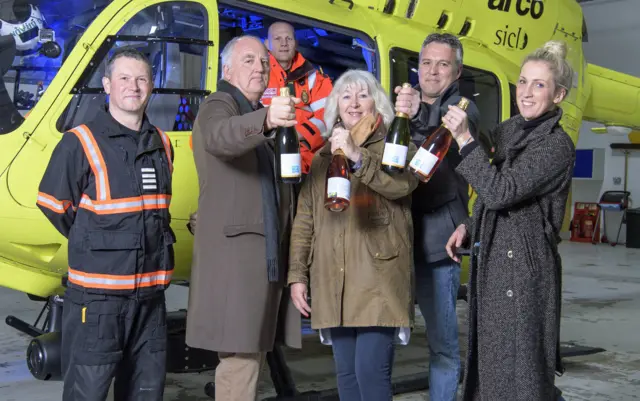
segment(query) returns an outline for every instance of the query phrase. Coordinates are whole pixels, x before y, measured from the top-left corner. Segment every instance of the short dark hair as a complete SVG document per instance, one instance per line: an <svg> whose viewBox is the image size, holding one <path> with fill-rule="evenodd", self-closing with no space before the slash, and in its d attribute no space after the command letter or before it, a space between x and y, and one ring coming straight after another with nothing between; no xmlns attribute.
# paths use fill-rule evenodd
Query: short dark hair
<svg viewBox="0 0 640 401"><path fill-rule="evenodd" d="M421 51L430 43L437 43L446 44L454 50L456 54L456 62L458 67L461 67L463 64L463 48L462 44L459 39L455 35L448 33L433 33L428 35L422 44Z"/></svg>
<svg viewBox="0 0 640 401"><path fill-rule="evenodd" d="M115 51L108 61L105 69L104 76L110 79L112 71L114 62L118 59L123 57L135 59L144 62L147 66L149 70L149 77L152 78L152 67L150 62L146 55L140 51L135 49L129 48L122 48Z"/></svg>

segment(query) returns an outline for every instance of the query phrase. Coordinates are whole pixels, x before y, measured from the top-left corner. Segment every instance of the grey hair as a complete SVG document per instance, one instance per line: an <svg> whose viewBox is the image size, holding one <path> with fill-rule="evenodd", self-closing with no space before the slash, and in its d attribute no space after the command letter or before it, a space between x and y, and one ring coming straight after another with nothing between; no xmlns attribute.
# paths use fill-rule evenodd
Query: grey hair
<svg viewBox="0 0 640 401"><path fill-rule="evenodd" d="M130 48L123 48L115 51L108 61L106 65L104 73L104 77L110 78L113 70L113 65L117 59L122 58L122 57L135 59L144 63L147 65L149 72L149 78L152 78L152 68L151 64L149 60L145 54L136 49Z"/></svg>
<svg viewBox="0 0 640 401"><path fill-rule="evenodd" d="M394 117L394 111L388 96L379 82L371 73L365 70L349 70L344 73L335 81L332 91L326 99L324 115L326 130L322 135L326 138L330 136L334 125L338 120L339 116L338 97L350 86L361 85L367 88L369 93L374 101L376 111L382 116L385 128L389 126Z"/></svg>
<svg viewBox="0 0 640 401"><path fill-rule="evenodd" d="M458 38L454 35L449 33L432 33L426 37L423 43L421 48L421 52L425 47L431 43L435 43L446 44L455 51L456 57L456 66L460 68L463 64L463 48L462 44Z"/></svg>
<svg viewBox="0 0 640 401"><path fill-rule="evenodd" d="M221 62L221 66L230 68L231 64L232 54L236 44L242 39L247 38L252 38L256 40L264 45L262 41L258 37L251 35L242 35L233 38L226 44L220 54Z"/></svg>
<svg viewBox="0 0 640 401"><path fill-rule="evenodd" d="M530 61L542 61L546 62L552 72L556 89L559 87L566 89L565 97L567 96L572 85L573 77L574 73L572 68L566 59L567 51L567 44L562 41L547 41L542 47L537 49L525 57L521 67Z"/></svg>

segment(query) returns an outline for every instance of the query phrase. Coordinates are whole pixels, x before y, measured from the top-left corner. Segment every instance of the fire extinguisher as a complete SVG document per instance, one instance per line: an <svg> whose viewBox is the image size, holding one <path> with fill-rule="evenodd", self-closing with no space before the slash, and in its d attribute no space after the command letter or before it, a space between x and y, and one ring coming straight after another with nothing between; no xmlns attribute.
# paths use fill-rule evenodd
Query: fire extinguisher
<svg viewBox="0 0 640 401"><path fill-rule="evenodd" d="M580 238L580 234L581 228L580 230L581 224L581 219L577 216L575 217L574 218L572 224L572 234L574 238Z"/></svg>

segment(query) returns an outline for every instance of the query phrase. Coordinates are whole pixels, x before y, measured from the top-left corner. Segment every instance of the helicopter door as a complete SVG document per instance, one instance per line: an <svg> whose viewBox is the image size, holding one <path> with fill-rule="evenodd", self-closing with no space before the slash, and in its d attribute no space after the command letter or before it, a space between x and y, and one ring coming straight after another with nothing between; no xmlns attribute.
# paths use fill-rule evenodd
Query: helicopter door
<svg viewBox="0 0 640 401"><path fill-rule="evenodd" d="M100 36L92 44L93 56L85 68L76 70L75 77L66 89L68 97L50 110L51 123L58 135L93 118L97 110L108 102L101 83L107 61L116 49L127 48L137 49L146 54L151 62L154 87L146 112L151 122L169 135L174 149L173 194L171 212L173 218L186 220L197 207L197 176L192 154L189 145L189 138L198 108L215 83L217 64L209 61L217 59L216 51L211 40L217 30L217 12L215 2L208 3L172 1L149 5L149 2L135 1L117 13L113 21L127 21L122 25L109 24ZM11 188L29 188L29 192L23 193L16 191L18 201L28 207L35 207L36 183L25 185L25 181L39 181L41 177L30 172L29 165L35 157L43 157L42 152L23 152L14 163L9 179Z"/></svg>

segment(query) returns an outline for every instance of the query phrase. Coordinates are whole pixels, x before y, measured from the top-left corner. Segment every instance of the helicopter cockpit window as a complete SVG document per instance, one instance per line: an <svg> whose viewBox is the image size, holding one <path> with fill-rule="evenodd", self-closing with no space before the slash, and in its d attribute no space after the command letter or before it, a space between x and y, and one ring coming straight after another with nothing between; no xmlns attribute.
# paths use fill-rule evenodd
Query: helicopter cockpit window
<svg viewBox="0 0 640 401"><path fill-rule="evenodd" d="M188 2L169 2L153 5L143 10L133 18L115 35L110 37L98 48L90 66L83 74L73 88L73 99L58 121L58 129L63 132L93 117L97 109L107 104L107 96L104 92L101 80L109 57L118 49L127 47L136 49L146 54L151 63L154 87L146 112L151 122L165 131L191 131L199 106L209 92L205 90L205 81L208 43L207 20L206 11L200 4Z"/></svg>
<svg viewBox="0 0 640 401"><path fill-rule="evenodd" d="M6 134L18 128L46 91L66 58L73 49L78 39L97 15L109 4L112 0L6 0L0 4L0 86L0 113L3 117L0 121L0 134Z"/></svg>
<svg viewBox="0 0 640 401"><path fill-rule="evenodd" d="M473 100L479 109L480 115L480 132L486 139L501 119L501 101L499 81L493 73L464 65L459 82L461 95ZM394 48L390 51L391 65L391 87L393 88L407 82L414 86L418 84L418 62L419 54L404 49ZM396 94L392 92L392 100L395 101Z"/></svg>
<svg viewBox="0 0 640 401"><path fill-rule="evenodd" d="M269 26L273 23L279 21L286 21L294 26L297 49L303 57L331 78L333 83L344 72L349 69L360 69L367 70L378 76L375 44L371 39L360 33L318 21L307 20L297 15L276 13L271 10L255 5L247 5L247 9L228 5L221 3L218 7L219 15L220 33L219 37L221 50L232 38L246 34L256 36L263 40L267 39ZM220 65L219 72L223 70Z"/></svg>

